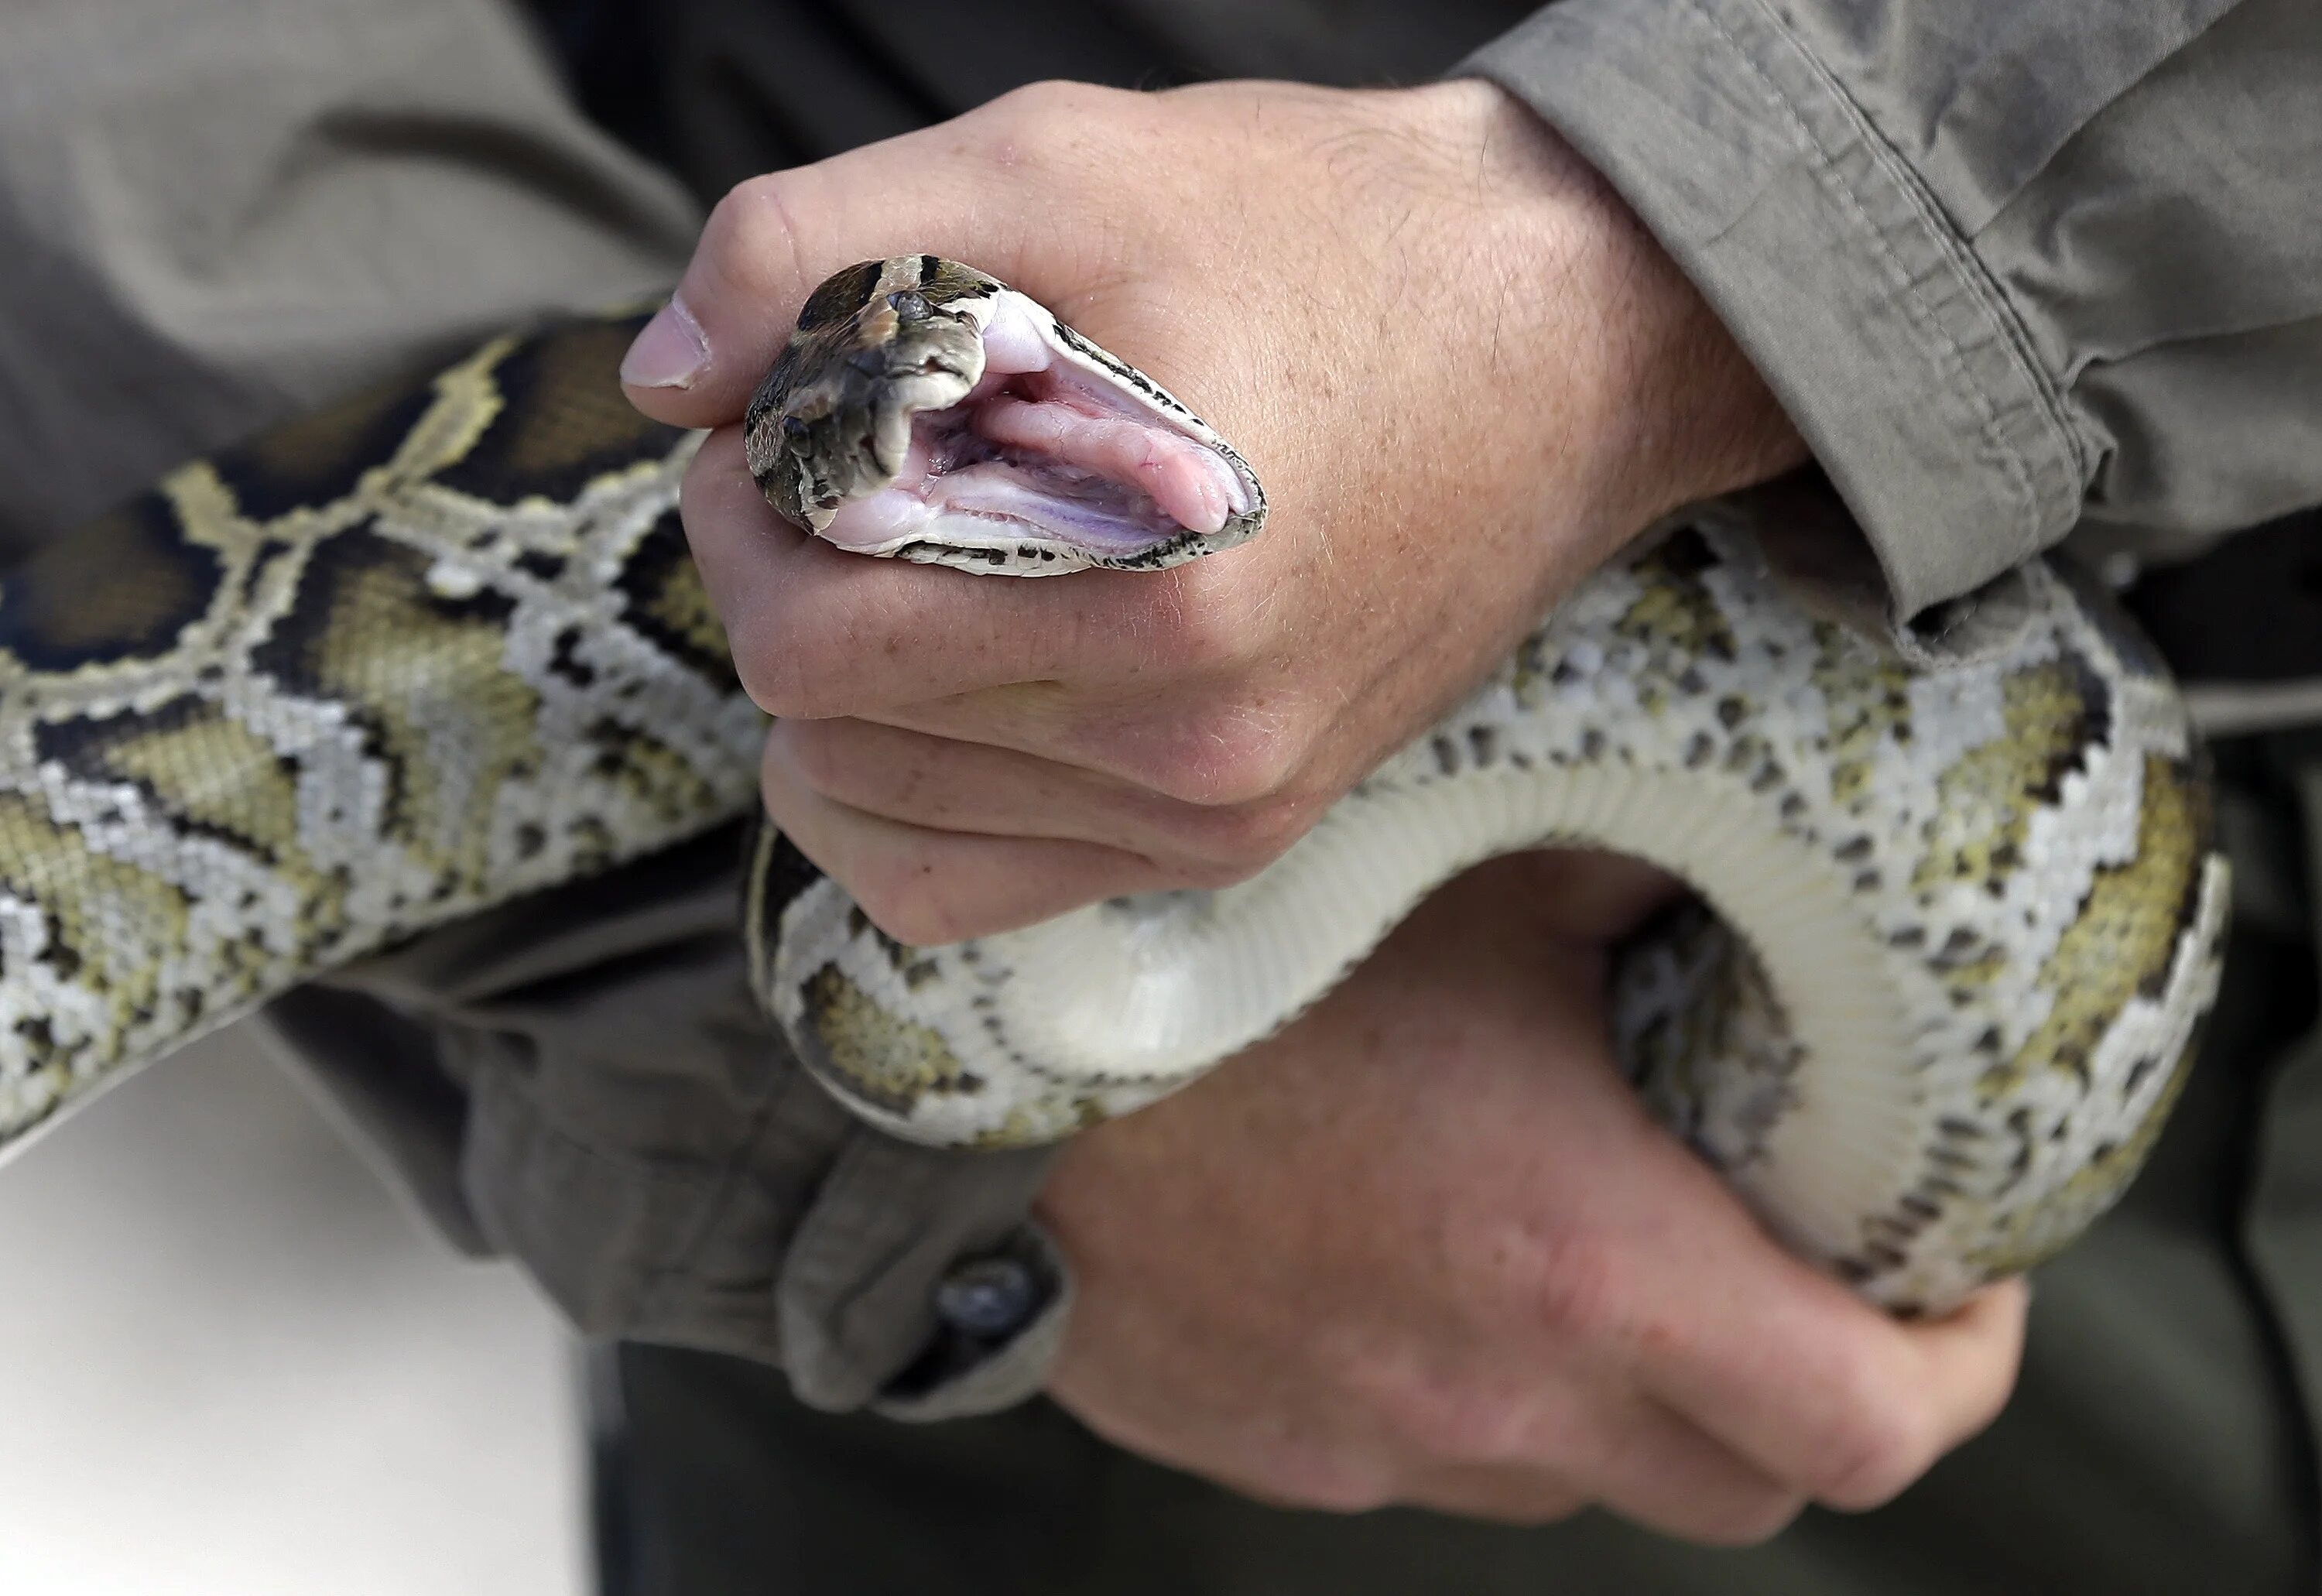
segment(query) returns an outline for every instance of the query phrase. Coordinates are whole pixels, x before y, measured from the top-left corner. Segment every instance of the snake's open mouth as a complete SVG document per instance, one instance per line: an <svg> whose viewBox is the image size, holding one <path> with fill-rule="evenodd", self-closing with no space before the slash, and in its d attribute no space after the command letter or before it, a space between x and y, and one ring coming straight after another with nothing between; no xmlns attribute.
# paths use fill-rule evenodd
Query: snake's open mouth
<svg viewBox="0 0 2322 1596"><path fill-rule="evenodd" d="M964 549L1059 546L1108 561L1128 560L1193 536L1211 537L1253 506L1251 490L1218 451L1126 382L1086 360L1074 360L1014 294L1003 294L983 333L984 369L964 399L946 407L911 413L908 444L887 487L837 506L822 535L842 547L862 552L891 552L914 543Z"/></svg>

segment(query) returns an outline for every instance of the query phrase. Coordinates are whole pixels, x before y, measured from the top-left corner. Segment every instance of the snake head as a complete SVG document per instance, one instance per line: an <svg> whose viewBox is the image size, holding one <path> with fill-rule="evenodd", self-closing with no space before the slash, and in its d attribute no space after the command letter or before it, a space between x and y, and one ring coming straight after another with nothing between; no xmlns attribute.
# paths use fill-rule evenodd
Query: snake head
<svg viewBox="0 0 2322 1596"><path fill-rule="evenodd" d="M929 254L861 263L831 277L807 301L795 333L752 400L745 419L745 458L767 501L791 522L853 552L1014 574L1050 574L1080 568L1158 569L1241 543L1263 526L1266 497L1248 463L1191 412L1145 375L1071 331L1041 306L975 269Z"/></svg>

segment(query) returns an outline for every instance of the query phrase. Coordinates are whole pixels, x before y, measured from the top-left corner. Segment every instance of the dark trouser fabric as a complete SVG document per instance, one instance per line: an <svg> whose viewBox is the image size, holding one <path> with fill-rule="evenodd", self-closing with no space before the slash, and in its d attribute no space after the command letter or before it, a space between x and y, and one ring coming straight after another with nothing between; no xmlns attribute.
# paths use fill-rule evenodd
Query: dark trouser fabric
<svg viewBox="0 0 2322 1596"><path fill-rule="evenodd" d="M1400 1509L1350 1518L1267 1509L1110 1447L1045 1402L988 1418L928 1427L813 1412L790 1399L779 1373L706 1354L625 1345L612 1354L625 1422L603 1485L617 1515L605 1596L1336 1596L1445 1591L1467 1596L1717 1592L1717 1596L2242 1595L2315 1590L2316 1468L2291 1363L2241 1242L2260 1107L2288 1085L2322 1076L2322 1038L2314 1037L2315 953L2287 753L2283 741L2224 749L2237 859L2256 907L2238 918L2225 990L2199 1067L2145 1175L2096 1233L2038 1274L2024 1381L2003 1418L1887 1509L1856 1518L1813 1512L1769 1546L1738 1553L1685 1547L1597 1514L1541 1530L1492 1527Z"/></svg>

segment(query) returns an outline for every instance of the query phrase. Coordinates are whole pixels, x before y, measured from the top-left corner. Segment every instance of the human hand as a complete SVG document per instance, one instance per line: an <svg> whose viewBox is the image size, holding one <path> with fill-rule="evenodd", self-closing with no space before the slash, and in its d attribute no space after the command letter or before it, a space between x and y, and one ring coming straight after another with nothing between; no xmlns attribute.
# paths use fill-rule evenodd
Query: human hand
<svg viewBox="0 0 2322 1596"><path fill-rule="evenodd" d="M950 123L738 187L715 211L672 308L641 337L626 371L635 404L665 422L717 428L689 475L683 512L695 554L752 697L777 716L763 772L772 816L891 935L924 945L1005 929L1129 890L1227 884L1268 863L1347 789L1478 680L1562 592L1659 512L1791 464L1803 449L1723 329L1611 192L1543 126L1495 87L1474 81L1367 94L1244 82L1148 96L1052 84L1017 93ZM1245 453L1269 490L1270 530L1250 544L1166 571L1019 581L846 555L780 521L750 482L735 424L813 287L854 260L927 251L993 272L1171 388Z"/></svg>
<svg viewBox="0 0 2322 1596"><path fill-rule="evenodd" d="M1282 1503L1353 1511L1394 1502L1518 1521L1546 1521L1596 1503L1665 1533L1721 1544L1763 1539L1811 1500L1844 1509L1882 1503L1997 1414L2015 1380L2027 1299L2018 1282L1990 1289L1941 1322L1900 1324L1778 1248L1708 1168L1649 1120L1608 1055L1603 1010L1604 946L1667 893L1667 879L1610 855L1511 856L1456 880L1430 901L1357 973L1292 1028L1162 1103L1082 1134L1063 1154L1039 1208L1076 1275L1076 1304L1051 1392L1094 1429L1130 1449Z"/></svg>

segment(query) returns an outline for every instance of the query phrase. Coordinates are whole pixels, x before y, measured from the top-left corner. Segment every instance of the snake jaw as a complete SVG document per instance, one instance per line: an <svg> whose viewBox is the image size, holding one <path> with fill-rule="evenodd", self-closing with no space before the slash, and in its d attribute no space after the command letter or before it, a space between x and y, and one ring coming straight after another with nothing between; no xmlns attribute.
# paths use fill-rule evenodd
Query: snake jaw
<svg viewBox="0 0 2322 1596"><path fill-rule="evenodd" d="M1412 903L1490 853L1555 843L1637 854L1688 880L1716 918L1644 928L1608 991L1611 1038L1654 1114L1714 1165L1775 1236L1877 1303L1931 1314L2060 1248L2116 1199L2156 1142L2217 992L2231 898L2205 766L2181 696L2099 583L2037 560L1975 596L1976 615L1906 650L1853 625L1839 583L1800 603L1800 537L1828 561L1843 511L1817 491L1699 507L1575 588L1466 701L1372 773L1266 871L1219 891L1144 896L946 949L899 944L770 825L751 861L744 933L753 982L805 1069L873 1124L938 1145L1029 1145L1147 1104L1280 1026L1339 980ZM763 733L676 523L681 483L700 440L642 418L610 380L635 317L496 340L427 382L361 397L174 472L141 499L51 543L0 579L0 1156L124 1073L301 982L463 916L585 879L756 812ZM976 346L884 385L909 470L918 379L975 388L1072 335L997 319L998 285L938 261L861 267L809 306L806 333L885 315L940 356L945 316ZM813 401L755 413L764 478L793 499L891 469L898 435L877 404L839 414ZM808 437L855 428L827 477L784 466L793 420Z"/></svg>
<svg viewBox="0 0 2322 1596"><path fill-rule="evenodd" d="M752 399L745 420L746 463L768 500L788 520L818 534L827 529L841 506L882 490L908 467L915 416L946 410L964 400L985 374L982 318L971 306L999 286L975 273L939 293L894 281L888 263L865 263L836 275L810 296L795 333Z"/></svg>
<svg viewBox="0 0 2322 1596"><path fill-rule="evenodd" d="M1263 525L1265 495L1241 457L1150 378L1072 332L1038 304L972 269L924 255L852 267L823 285L752 404L745 426L747 462L771 505L791 521L849 551L1010 574L1050 574L1091 566L1156 570L1241 543Z"/></svg>

